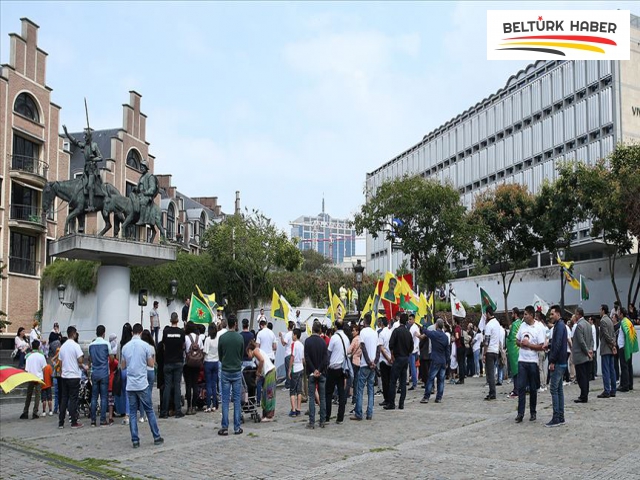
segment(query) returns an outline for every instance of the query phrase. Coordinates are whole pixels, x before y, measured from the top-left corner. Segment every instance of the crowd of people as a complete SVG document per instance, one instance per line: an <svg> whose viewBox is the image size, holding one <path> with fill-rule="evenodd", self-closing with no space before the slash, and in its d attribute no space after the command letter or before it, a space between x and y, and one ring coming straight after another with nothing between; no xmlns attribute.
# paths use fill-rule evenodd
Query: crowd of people
<svg viewBox="0 0 640 480"><path fill-rule="evenodd" d="M156 446L164 442L152 403L154 384L159 390L159 420L222 410L218 435L242 434L243 411L251 401L258 411L257 421L274 421L278 388L277 348L284 348L283 391L288 392L289 417L300 417L306 402L307 429L324 428L328 423L342 424L347 416L347 403L350 398L350 421L373 420L376 395L383 410L404 409L407 392L417 389L420 380L425 391L419 403L427 404L435 394L435 403L443 402L446 381L463 386L466 377L486 377L486 402L497 399L496 388L509 378L513 387L508 396L518 400L516 423L523 422L528 395L531 422L537 420L537 395L549 387L554 411L548 427L564 425L564 386L575 382L581 391L575 403L589 402L589 381L596 379L600 354L603 391L597 397L604 400L633 389L633 366L628 334L638 317L616 304L612 312L602 304L599 316L586 318L580 306L566 323L560 307L554 304L546 315L530 306L512 309L510 321L501 323L488 306L479 326L454 317L451 321L439 317L428 325L417 323L413 312L400 312L390 320L383 317L373 321L370 313L348 322L338 318L331 328L316 319L308 326L300 322L288 322L286 333L275 334L262 309L256 332L249 329L250 321L230 314L207 326L188 321L183 311L181 328L177 312L171 313L170 324L160 331L158 316L151 315L151 331L139 324L124 324L119 343L115 334L106 339L106 327L99 325L86 357L78 342L78 331L71 325L63 336L56 322L47 340L43 340L36 321L28 340L22 327L16 336L14 355L18 363L44 383L29 383L22 418L27 420L33 399L32 419L39 418L42 399L42 416L58 414L58 427L64 429L68 412L72 429L84 427L79 421L79 403L86 402L92 426L112 426L118 413L129 426L133 448L141 444L137 425L147 420ZM233 407L232 425L228 422L231 403Z"/></svg>

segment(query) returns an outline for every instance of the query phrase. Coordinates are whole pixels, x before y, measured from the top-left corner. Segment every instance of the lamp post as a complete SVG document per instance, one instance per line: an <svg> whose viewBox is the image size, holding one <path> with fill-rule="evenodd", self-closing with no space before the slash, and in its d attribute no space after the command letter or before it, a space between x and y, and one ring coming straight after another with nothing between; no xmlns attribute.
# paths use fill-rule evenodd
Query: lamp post
<svg viewBox="0 0 640 480"><path fill-rule="evenodd" d="M355 274L355 278L356 288L358 294L358 298L356 302L356 309L359 313L359 305L360 301L361 289L363 278L363 273L365 268L362 264L360 259L358 259L356 264L352 266Z"/></svg>
<svg viewBox="0 0 640 480"><path fill-rule="evenodd" d="M564 305L565 297L564 299L565 289L565 279L562 265L560 267L560 285L561 289L560 304L562 315L564 318ZM565 258L565 249L560 247L557 251L558 256L562 262Z"/></svg>
<svg viewBox="0 0 640 480"><path fill-rule="evenodd" d="M178 281L176 279L172 279L169 283L170 289L170 296L166 298L167 303L167 307L168 306L172 303L175 298L177 294Z"/></svg>
<svg viewBox="0 0 640 480"><path fill-rule="evenodd" d="M74 310L75 302L64 302L66 286L65 284L61 284L57 286L58 294L58 298L61 304L71 310Z"/></svg>

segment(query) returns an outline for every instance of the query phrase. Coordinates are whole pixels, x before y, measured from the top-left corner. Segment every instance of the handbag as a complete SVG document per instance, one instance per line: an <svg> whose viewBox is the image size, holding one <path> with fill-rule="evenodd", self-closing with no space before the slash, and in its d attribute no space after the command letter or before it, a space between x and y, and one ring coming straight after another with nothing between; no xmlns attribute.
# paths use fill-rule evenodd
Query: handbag
<svg viewBox="0 0 640 480"><path fill-rule="evenodd" d="M342 364L342 370L345 375L346 376L353 377L354 375L353 369L351 361L348 357L345 346L344 341L340 335L336 333L340 338L343 347L344 355L344 360Z"/></svg>

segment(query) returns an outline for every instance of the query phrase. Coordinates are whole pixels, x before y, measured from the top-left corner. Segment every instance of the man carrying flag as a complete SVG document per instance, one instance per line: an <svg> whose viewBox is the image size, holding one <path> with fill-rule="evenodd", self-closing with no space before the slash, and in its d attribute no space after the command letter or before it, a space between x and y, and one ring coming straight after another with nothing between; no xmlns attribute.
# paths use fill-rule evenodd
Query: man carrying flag
<svg viewBox="0 0 640 480"><path fill-rule="evenodd" d="M627 392L633 389L633 366L632 359L633 353L637 353L639 350L637 335L635 328L627 316L627 312L625 308L620 308L620 315L622 318L616 326L618 328L617 341L617 349L620 366L620 385L617 392Z"/></svg>

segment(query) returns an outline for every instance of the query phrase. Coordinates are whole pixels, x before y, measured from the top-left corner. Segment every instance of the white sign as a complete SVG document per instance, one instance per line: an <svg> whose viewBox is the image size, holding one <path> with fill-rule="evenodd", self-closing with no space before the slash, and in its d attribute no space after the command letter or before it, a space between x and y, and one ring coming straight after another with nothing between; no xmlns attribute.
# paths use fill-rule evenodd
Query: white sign
<svg viewBox="0 0 640 480"><path fill-rule="evenodd" d="M487 10L487 60L537 60L546 59L569 60L630 60L630 12L626 10Z"/></svg>

